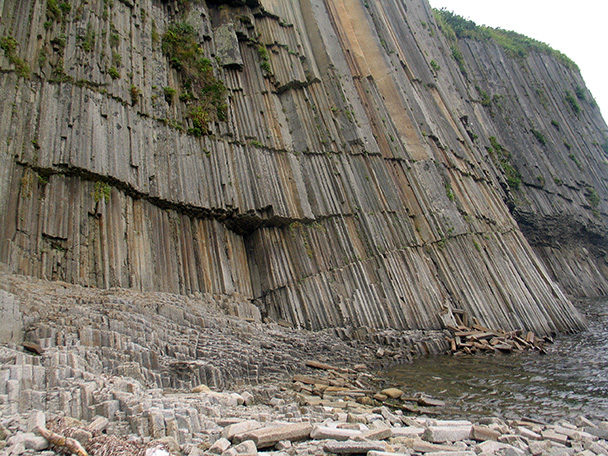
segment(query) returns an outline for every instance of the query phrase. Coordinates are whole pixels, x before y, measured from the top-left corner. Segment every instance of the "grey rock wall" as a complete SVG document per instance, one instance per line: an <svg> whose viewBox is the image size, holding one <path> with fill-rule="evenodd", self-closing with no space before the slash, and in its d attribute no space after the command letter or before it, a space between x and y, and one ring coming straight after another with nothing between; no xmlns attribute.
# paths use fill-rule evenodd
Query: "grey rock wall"
<svg viewBox="0 0 608 456"><path fill-rule="evenodd" d="M362 327L405 329L440 329L442 313L462 309L486 326L530 329L543 334L580 328L583 322L556 281L572 294L604 294L605 188L606 164L601 147L603 120L590 104L577 116L565 112L562 90L583 84L580 75L541 55L532 55L522 62L510 59L498 48L473 42L461 43L471 72L466 79L460 71L424 0L378 2L305 0L298 3L266 0L242 6L203 2L191 5L148 0L135 3L94 1L76 5L59 17L50 13L45 1L3 1L0 35L16 39L16 55L31 67L29 79L14 56L0 55L0 138L0 215L7 221L0 229L0 259L14 272L90 286L235 297L255 304L264 317L283 319L303 328ZM162 50L162 37L170 25L185 20L197 31L200 48L228 90L226 120L210 122L208 134L199 138L186 133L192 124L182 78ZM492 136L510 152L523 180L520 190L508 189L503 172L487 151ZM475 85L501 97L501 108L482 106ZM532 99L536 85L543 84L548 109ZM547 145L538 144L529 129L546 131ZM560 125L559 134L551 130L554 118ZM430 66L431 59L440 63L438 72Z"/></svg>

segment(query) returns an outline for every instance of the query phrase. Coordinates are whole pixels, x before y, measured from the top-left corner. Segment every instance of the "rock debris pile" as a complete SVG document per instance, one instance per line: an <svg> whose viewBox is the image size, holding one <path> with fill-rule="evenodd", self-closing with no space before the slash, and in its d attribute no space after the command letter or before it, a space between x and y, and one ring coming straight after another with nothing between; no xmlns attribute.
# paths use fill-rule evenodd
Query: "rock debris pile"
<svg viewBox="0 0 608 456"><path fill-rule="evenodd" d="M455 313L456 321L456 325L446 325L446 328L451 332L452 336L448 340L450 347L452 353L457 355L462 354L470 354L478 352L506 352L530 350L536 350L544 354L546 353L545 344L554 342L550 336L538 337L531 331L527 331L524 335L522 330L507 331L500 329L490 329L483 326L474 318L471 326L468 325L469 319L465 312L459 315Z"/></svg>

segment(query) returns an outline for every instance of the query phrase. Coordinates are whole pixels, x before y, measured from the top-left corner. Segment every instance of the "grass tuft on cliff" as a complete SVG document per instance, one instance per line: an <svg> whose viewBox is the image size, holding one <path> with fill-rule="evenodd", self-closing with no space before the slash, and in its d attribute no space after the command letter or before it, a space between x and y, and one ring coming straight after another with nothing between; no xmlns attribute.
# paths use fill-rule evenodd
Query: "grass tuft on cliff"
<svg viewBox="0 0 608 456"><path fill-rule="evenodd" d="M458 39L471 39L486 42L494 42L506 51L511 56L522 59L527 57L531 51L545 54L554 58L569 68L579 71L578 66L572 60L562 53L552 48L547 44L516 32L485 26L479 26L473 21L469 20L450 11L445 8L439 9L434 8L433 12L439 28L450 42L454 42Z"/></svg>

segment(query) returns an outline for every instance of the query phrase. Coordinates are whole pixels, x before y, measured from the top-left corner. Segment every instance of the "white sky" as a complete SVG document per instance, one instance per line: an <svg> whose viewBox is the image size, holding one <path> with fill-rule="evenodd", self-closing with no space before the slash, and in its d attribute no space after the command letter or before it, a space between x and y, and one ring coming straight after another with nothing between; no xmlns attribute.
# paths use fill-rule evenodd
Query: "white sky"
<svg viewBox="0 0 608 456"><path fill-rule="evenodd" d="M433 8L443 7L478 24L512 30L548 44L566 55L578 65L587 86L595 98L602 112L604 119L608 120L608 0L511 0L507 1L489 0L428 0Z"/></svg>

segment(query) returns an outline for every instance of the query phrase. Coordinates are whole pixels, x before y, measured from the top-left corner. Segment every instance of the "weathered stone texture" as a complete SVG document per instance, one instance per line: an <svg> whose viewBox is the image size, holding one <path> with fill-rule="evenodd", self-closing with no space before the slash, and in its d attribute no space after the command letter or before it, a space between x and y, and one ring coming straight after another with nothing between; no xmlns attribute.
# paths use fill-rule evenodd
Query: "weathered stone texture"
<svg viewBox="0 0 608 456"><path fill-rule="evenodd" d="M605 293L606 269L604 262L606 192L602 129L606 127L597 109L587 103L579 116L569 112L563 101L565 91L584 85L580 74L545 56L532 54L522 62L511 58L495 45L460 41L469 73L462 75L426 3L332 1L213 3L174 8L169 2L90 2L58 19L50 18L43 0L2 2L1 36L15 36L18 56L31 66L32 79L23 79L5 54L0 57L0 135L0 181L0 258L12 271L89 286L225 296L225 310L249 318L268 317L312 330L333 327L420 329L441 329L440 313L462 309L488 327L523 328L544 334L581 328L582 321L554 279L575 295ZM210 122L208 135L198 138L185 133L192 123L179 74L162 50L161 40L170 23L186 19L195 29L201 49L228 90L226 121ZM519 190L508 188L503 173L487 151L493 136L510 154L523 179ZM495 97L492 106L482 106L477 87ZM547 144L539 144L531 130L545 131ZM426 58L439 61L442 70L433 72Z"/></svg>
<svg viewBox="0 0 608 456"><path fill-rule="evenodd" d="M15 296L0 289L0 343L20 343L23 339L23 326L22 315L20 309L19 301Z"/></svg>
<svg viewBox="0 0 608 456"><path fill-rule="evenodd" d="M142 404L140 398L143 391L160 394L161 390L198 391L181 395L195 403L203 402L211 411L219 403L235 407L254 402L250 394L220 394L199 386L206 385L216 389L244 381L255 383L284 379L285 375L306 371L305 359L324 357L329 361L356 365L371 357L380 344L392 350L396 359L404 360L416 355L446 351L445 334L441 331L415 332L368 332L343 342L344 331L328 330L317 332L300 331L257 319L244 318L239 310L251 305L244 297L242 304L234 297L198 293L188 296L165 293L145 293L121 289L106 290L0 273L0 286L8 288L20 305L26 329L25 340L36 340L44 350L41 355L17 350L6 344L0 348L0 413L8 415L36 410L59 411L77 419L92 420L98 414L113 423L124 422L124 415L138 419L130 424L142 434L160 436L171 435L179 441L183 415L187 417L189 432L199 432L202 423L192 422L193 413L185 403L169 417L158 411L164 409L153 402ZM266 425L260 417L249 421L240 420L232 426L225 424L225 437L233 442L242 441L244 435ZM116 376L108 390L103 382L106 375ZM103 429L108 423L102 420L95 423L95 428ZM289 440L292 436L279 434L279 440Z"/></svg>

